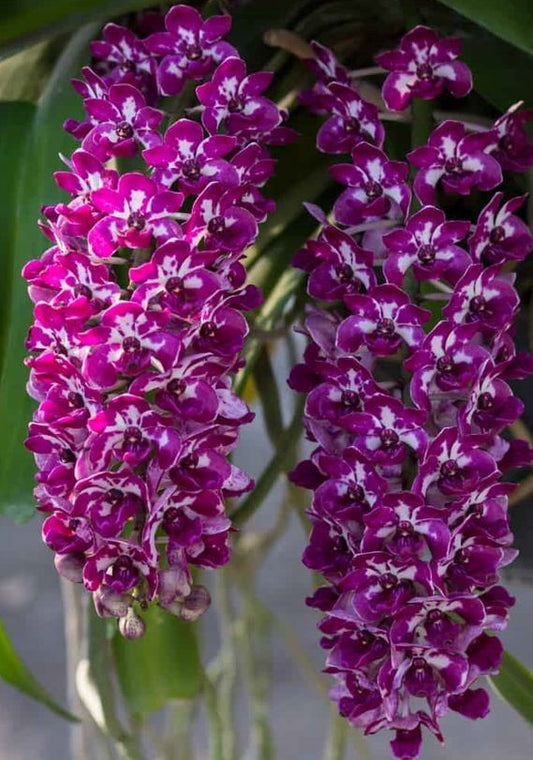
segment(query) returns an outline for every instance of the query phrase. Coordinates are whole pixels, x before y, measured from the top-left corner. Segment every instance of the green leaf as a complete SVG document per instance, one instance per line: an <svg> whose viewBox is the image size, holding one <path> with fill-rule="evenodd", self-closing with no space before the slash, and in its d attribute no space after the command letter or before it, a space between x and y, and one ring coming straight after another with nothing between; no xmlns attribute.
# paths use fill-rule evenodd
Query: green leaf
<svg viewBox="0 0 533 760"><path fill-rule="evenodd" d="M18 656L0 619L0 677L8 683L32 698L40 702L57 714L70 721L77 721L77 718L57 704L26 667Z"/></svg>
<svg viewBox="0 0 533 760"><path fill-rule="evenodd" d="M113 648L119 683L127 705L132 715L143 716L156 711L163 707L169 700L194 698L200 690L202 683L202 672L195 628L193 624L182 621L158 607L152 606L149 610L141 613L146 625L146 631L143 637L137 640L126 640L117 632L113 639Z"/></svg>
<svg viewBox="0 0 533 760"><path fill-rule="evenodd" d="M38 258L49 245L37 226L41 206L65 200L65 194L57 188L52 173L61 167L59 152L69 155L76 147L75 141L62 130L62 122L68 117L82 116L81 100L71 87L69 81L88 57L88 43L98 29L95 25L88 25L79 30L73 37L58 60L30 125L30 105L18 104L20 135L9 144L4 143L2 181L9 183L3 189L11 199L8 213L11 223L8 247L2 248L3 270L1 299L5 304L3 337L0 346L4 359L0 383L0 509L18 520L25 520L34 513L32 494L35 469L33 458L23 445L34 404L25 391L28 373L24 363L26 353L24 344L32 315L32 306L27 294L26 286L20 275L23 265L32 258ZM12 131L17 132L16 122L10 122ZM2 131L9 127L2 118ZM20 153L20 163L16 163L15 153Z"/></svg>
<svg viewBox="0 0 533 760"><path fill-rule="evenodd" d="M75 29L90 21L101 20L146 7L149 3L143 0L5 0L2 4L2 23L0 27L0 57L7 55L31 41L63 31Z"/></svg>
<svg viewBox="0 0 533 760"><path fill-rule="evenodd" d="M533 57L487 32L479 36L466 38L462 57L472 70L475 90L494 106L503 111L517 101L524 100L527 105L533 105L533 79L526 74L533 70Z"/></svg>
<svg viewBox="0 0 533 760"><path fill-rule="evenodd" d="M533 3L529 0L440 0L445 4L511 44L529 53L533 53Z"/></svg>
<svg viewBox="0 0 533 760"><path fill-rule="evenodd" d="M527 667L508 652L504 652L502 663L498 674L488 679L493 689L519 713L529 723L533 724L533 674Z"/></svg>

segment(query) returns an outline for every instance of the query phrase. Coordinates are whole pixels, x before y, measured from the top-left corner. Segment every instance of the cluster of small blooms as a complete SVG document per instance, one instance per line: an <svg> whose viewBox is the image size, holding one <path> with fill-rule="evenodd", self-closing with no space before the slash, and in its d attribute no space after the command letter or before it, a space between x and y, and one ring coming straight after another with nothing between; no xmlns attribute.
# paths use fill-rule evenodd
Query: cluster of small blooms
<svg viewBox="0 0 533 760"><path fill-rule="evenodd" d="M93 42L94 69L86 67L74 86L83 97L86 120L64 125L81 143L55 178L72 199L45 209L44 231L53 244L39 260L29 262L23 271L34 303L34 322L28 337L29 394L39 402L26 440L38 466L36 497L40 510L48 515L43 526L44 540L55 553L58 572L92 592L98 614L118 617L121 633L132 638L142 634L144 625L134 610L134 602L144 608L151 599L184 619L195 619L210 603L206 589L192 585L190 566L216 567L228 562L231 521L225 514L224 499L251 489L251 480L227 460L238 440L239 427L253 418L249 408L231 390L231 375L242 365L239 356L248 328L243 312L259 306L260 291L245 282L246 274L241 259L273 205L260 191L275 169L265 144L289 141L292 132L281 126L286 114L262 94L271 81L270 72L247 74L245 64L223 37L230 31L230 16L214 16L204 21L196 10L182 5L173 8L146 39L139 39L131 30L110 23L104 29L104 41ZM157 106L162 96L177 95L188 80L211 79L196 88L202 123L184 117L173 122ZM111 162L140 152L149 169L118 174Z"/></svg>
<svg viewBox="0 0 533 760"><path fill-rule="evenodd" d="M346 186L333 205L333 224L318 207L308 207L324 226L297 255L294 264L309 273L308 294L321 303L310 308L304 325L310 344L289 378L290 387L307 395L304 420L308 438L316 443L315 451L291 475L294 482L315 492L309 513L313 529L302 561L328 581L307 602L324 612L321 645L329 651L326 669L337 680L331 696L350 723L372 733L382 728L394 729L393 754L402 760L419 756L422 725L441 738L438 719L450 709L475 719L488 713L488 693L474 684L479 675L496 672L503 648L494 632L503 629L513 599L498 583L498 571L515 557L507 515L507 497L513 486L500 482L503 472L531 461L531 452L526 443L502 437L503 429L518 418L524 408L507 383L533 372L533 357L515 352L511 335L519 301L508 264L522 260L533 248L533 239L517 212L525 198L506 201L498 191L482 210L476 223L449 220L435 202L437 182L448 192L467 194L473 187L490 191L502 181L502 168L525 169L533 163L532 150L522 126L528 114L514 106L488 130L467 135L462 123L448 120L435 129L426 146L416 148L407 158L419 170L413 185L420 207L412 214L407 163L390 160L382 150L383 132L376 108L362 101L347 72L324 47L314 44L317 84L303 99L315 111L331 114L318 133L318 149L328 152L350 151L352 162L331 167L332 176ZM470 72L457 58L459 41L439 38L432 30L419 26L404 37L399 50L379 55L378 62L389 71L382 94L388 107L403 110L413 96L432 99L446 87L455 95L465 95L471 87ZM440 322L419 304L444 305ZM390 375L393 356L403 368Z"/></svg>

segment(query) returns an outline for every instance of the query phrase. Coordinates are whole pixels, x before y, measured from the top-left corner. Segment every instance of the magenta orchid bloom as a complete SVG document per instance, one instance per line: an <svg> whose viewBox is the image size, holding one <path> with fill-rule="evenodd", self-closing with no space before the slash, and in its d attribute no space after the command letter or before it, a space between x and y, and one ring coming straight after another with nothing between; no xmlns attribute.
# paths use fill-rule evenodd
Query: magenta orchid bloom
<svg viewBox="0 0 533 760"><path fill-rule="evenodd" d="M455 98L465 97L472 90L472 76L467 64L457 60L462 50L462 40L455 38L441 38L433 29L423 26L417 26L402 38L399 49L380 54L375 58L378 65L391 72L387 77L383 86L382 94L387 108L398 112L406 109L414 97L429 100L436 98L446 87Z"/></svg>

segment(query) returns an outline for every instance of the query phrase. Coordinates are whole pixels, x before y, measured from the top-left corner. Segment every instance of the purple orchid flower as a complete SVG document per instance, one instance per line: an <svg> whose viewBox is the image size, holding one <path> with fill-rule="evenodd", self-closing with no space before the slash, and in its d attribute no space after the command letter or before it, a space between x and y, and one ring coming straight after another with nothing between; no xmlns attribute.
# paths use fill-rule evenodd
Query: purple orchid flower
<svg viewBox="0 0 533 760"><path fill-rule="evenodd" d="M216 181L228 186L236 186L239 182L236 170L230 163L222 158L233 150L236 144L235 138L228 135L213 135L206 137L201 125L188 119L180 119L169 127L165 133L162 144L149 148L143 152L143 157L149 165L155 167L152 177L159 184L169 188L176 183L179 190L186 195L197 194L203 190L209 182Z"/></svg>
<svg viewBox="0 0 533 760"><path fill-rule="evenodd" d="M128 83L142 89L151 101L156 97L155 84L156 63L144 43L128 28L112 23L107 23L103 30L104 40L92 41L91 46L91 54L99 63L99 67L105 77L112 82Z"/></svg>
<svg viewBox="0 0 533 760"><path fill-rule="evenodd" d="M421 344L424 337L422 325L430 316L429 312L411 303L408 295L393 285L380 285L370 290L367 295L347 295L345 301L352 314L339 325L337 336L337 343L340 349L349 353L358 349L363 342L376 356L384 356L396 353L403 341L412 349Z"/></svg>
<svg viewBox="0 0 533 760"><path fill-rule="evenodd" d="M192 317L199 312L209 298L224 289L221 280L216 272L209 269L217 257L217 252L209 251L198 251L190 246L185 240L171 240L158 247L152 255L150 261L130 269L129 275L136 288L132 295L132 301L139 303L146 308L151 304L157 303L179 316L186 319Z"/></svg>
<svg viewBox="0 0 533 760"><path fill-rule="evenodd" d="M89 421L90 434L87 444L85 460L82 464L80 474L83 477L94 471L105 469L113 462L124 462L132 468L147 460L154 450L158 461L162 467L167 467L175 460L181 449L181 441L170 420L154 412L147 401L131 394L124 393L111 399L106 408Z"/></svg>
<svg viewBox="0 0 533 760"><path fill-rule="evenodd" d="M105 538L112 538L119 537L128 521L132 519L148 505L149 501L146 486L142 479L127 470L123 469L113 472L100 472L83 479L78 482L72 493L73 506L76 513L87 515L98 534Z"/></svg>
<svg viewBox="0 0 533 760"><path fill-rule="evenodd" d="M161 59L157 68L157 78L160 94L167 96L174 96L179 94L188 80L202 79L210 74L218 63L228 57L237 55L235 49L228 43L221 40L229 33L231 26L231 15L216 15L204 20L196 9L185 5L176 5L170 9L165 18L166 31L158 31L150 35L145 41L146 48L153 55Z"/></svg>
<svg viewBox="0 0 533 760"><path fill-rule="evenodd" d="M94 591L103 586L109 588L118 593L124 593L131 590L143 581L148 585L148 598L154 597L157 586L157 573L149 558L141 548L132 542L120 540L107 540L105 545L87 559L83 572L83 582L88 591Z"/></svg>
<svg viewBox="0 0 533 760"><path fill-rule="evenodd" d="M411 268L417 280L427 280L443 278L452 283L456 282L472 262L470 255L455 244L467 236L470 226L468 221L447 221L444 212L433 206L426 206L406 220L405 229L396 229L384 236L383 240L390 253L384 264L383 271L388 281L401 287L407 271Z"/></svg>
<svg viewBox="0 0 533 760"><path fill-rule="evenodd" d="M361 552L386 551L392 555L403 559L413 557L425 557L428 550L433 560L438 560L447 554L450 537L449 531L443 521L439 510L427 506L420 496L407 492L386 493L378 505L364 517L365 529L361 544Z"/></svg>
<svg viewBox="0 0 533 760"><path fill-rule="evenodd" d="M458 418L466 433L488 432L495 434L500 432L505 427L515 422L523 414L524 406L522 401L515 397L510 387L500 377L500 368L495 365L490 357L478 369L476 380L465 407Z"/></svg>
<svg viewBox="0 0 533 760"><path fill-rule="evenodd" d="M341 164L331 167L330 172L334 179L348 187L337 199L333 208L334 217L338 223L349 226L357 224L365 220L379 219L384 216L395 218L407 215L411 198L411 193L406 182L408 171L407 163L396 161L390 161L384 153L376 147L366 143L360 143L351 152L353 164Z"/></svg>
<svg viewBox="0 0 533 760"><path fill-rule="evenodd" d="M94 126L83 139L82 148L104 162L113 156L126 157L136 155L139 143L145 148L158 143L161 139L157 129L163 118L163 112L147 105L144 95L132 85L125 83L111 85L105 99L92 98L84 100L84 106Z"/></svg>
<svg viewBox="0 0 533 760"><path fill-rule="evenodd" d="M414 191L422 204L435 204L437 182L441 180L445 190L467 196L474 186L486 191L494 188L502 182L502 175L500 165L488 152L493 144L493 136L491 132L467 134L463 123L447 119L431 133L426 146L416 148L407 155L408 160L419 170L414 182Z"/></svg>
<svg viewBox="0 0 533 760"><path fill-rule="evenodd" d="M311 272L308 285L308 292L313 297L324 301L342 300L345 296L360 292L363 288L368 291L377 284L375 273L372 267L373 261L372 253L361 248L355 243L352 237L332 226L328 225L322 228L317 239L308 241L304 249L295 256L292 262L294 266Z"/></svg>
<svg viewBox="0 0 533 760"><path fill-rule="evenodd" d="M533 144L525 128L525 124L533 118L533 109L523 109L523 102L521 101L511 106L504 114L495 121L493 128L496 134L496 147L492 155L499 162L503 169L518 172L526 172L533 164Z"/></svg>
<svg viewBox="0 0 533 760"><path fill-rule="evenodd" d="M317 136L317 146L320 151L330 154L343 153L348 153L361 142L371 143L381 149L386 135L382 124L379 119L377 107L365 100L350 86L333 81L328 87L328 91L332 94L330 111L333 115L322 125Z"/></svg>
<svg viewBox="0 0 533 760"><path fill-rule="evenodd" d="M486 349L475 341L478 332L477 325L472 324L455 326L451 322L441 321L424 339L419 348L405 362L406 369L413 373L410 385L411 398L418 407L429 411L433 402L443 397L453 398L464 396L477 377L480 364L486 360L489 355Z"/></svg>
<svg viewBox="0 0 533 760"><path fill-rule="evenodd" d="M254 216L247 210L238 205L243 191L239 188L228 189L219 182L213 182L208 185L196 199L193 205L190 218L185 226L187 238L197 244L200 239L204 238L206 245L220 248L224 250L241 252L252 243L258 233L258 227Z"/></svg>
<svg viewBox="0 0 533 760"><path fill-rule="evenodd" d="M457 428L448 427L440 431L430 443L419 466L419 470L413 482L412 491L423 495L430 505L441 506L443 498L451 499L463 497L474 490L479 483L489 478L496 480L499 475L494 458L480 447L485 441L485 437L477 435L461 435Z"/></svg>
<svg viewBox="0 0 533 760"><path fill-rule="evenodd" d="M431 100L439 96L446 87L455 98L465 97L472 90L472 76L467 64L457 60L462 50L462 40L455 38L441 38L432 28L418 25L402 38L398 49L380 54L375 59L378 65L391 72L387 77L382 89L382 94L387 108L396 111L401 111L407 108L414 96L426 100Z"/></svg>
<svg viewBox="0 0 533 760"><path fill-rule="evenodd" d="M456 324L473 322L482 329L490 332L504 330L511 324L519 304L519 297L513 285L514 275L501 273L501 265L496 265L485 268L481 265L476 264L469 267L456 285L449 302L443 310L445 317Z"/></svg>
<svg viewBox="0 0 533 760"><path fill-rule="evenodd" d="M375 463L397 464L403 462L407 455L406 446L412 449L421 459L424 455L429 440L423 426L427 417L425 411L406 408L401 401L385 394L376 394L364 402L364 412L354 412L349 419L350 430L355 436L354 445L371 461Z"/></svg>
<svg viewBox="0 0 533 760"><path fill-rule="evenodd" d="M262 95L270 84L273 74L269 72L258 72L247 75L245 63L238 57L230 57L218 66L210 81L198 87L196 93L199 101L204 107L202 122L209 133L213 134L223 125L227 134L243 138L250 137L254 139L256 131L267 133L280 125L283 115L277 105Z"/></svg>
<svg viewBox="0 0 533 760"><path fill-rule="evenodd" d="M81 344L91 348L84 359L83 372L99 388L110 388L115 385L120 375L135 376L144 371L151 362L157 361L157 366L169 369L178 350L179 338L167 328L170 318L169 312L165 311L158 312L145 310L140 304L131 302L119 302L102 313L100 324L89 329L81 335Z"/></svg>
<svg viewBox="0 0 533 760"><path fill-rule="evenodd" d="M167 239L182 236L181 229L172 216L178 212L183 202L183 194L167 190L160 191L154 181L140 173L134 172L120 176L117 191L105 188L94 191L91 197L96 208L105 213L104 217L94 225L88 234L89 249L98 257L109 257L121 246L132 248L144 248L149 246L153 238L162 242Z"/></svg>
<svg viewBox="0 0 533 760"><path fill-rule="evenodd" d="M470 252L475 262L479 262L483 259L492 264L523 260L533 249L533 238L526 223L514 213L523 206L527 196L514 197L502 204L503 193L497 192L480 213L473 233L469 240Z"/></svg>

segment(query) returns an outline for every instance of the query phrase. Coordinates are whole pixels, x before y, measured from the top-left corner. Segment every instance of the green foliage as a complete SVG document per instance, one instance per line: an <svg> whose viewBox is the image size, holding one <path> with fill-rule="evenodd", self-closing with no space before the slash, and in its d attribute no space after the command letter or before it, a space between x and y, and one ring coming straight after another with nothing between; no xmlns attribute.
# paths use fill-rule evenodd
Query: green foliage
<svg viewBox="0 0 533 760"><path fill-rule="evenodd" d="M62 31L79 28L83 24L96 19L104 20L108 17L147 7L147 0L2 0L2 22L0 26L0 57L11 54L22 46L45 36L50 36Z"/></svg>
<svg viewBox="0 0 533 760"><path fill-rule="evenodd" d="M452 8L481 26L487 29L497 36L509 42L513 45L529 53L533 53L533 3L529 0L440 0L446 5ZM497 60L499 64L499 59L494 59L492 66Z"/></svg>
<svg viewBox="0 0 533 760"><path fill-rule="evenodd" d="M29 671L19 657L9 637L1 620L0 621L0 678L27 695L43 704L51 710L67 720L76 722L77 718L57 704Z"/></svg>
<svg viewBox="0 0 533 760"><path fill-rule="evenodd" d="M146 632L142 638L134 641L125 640L117 631L113 639L113 650L120 686L130 713L135 716L144 716L161 709L169 700L193 698L200 690L202 682L202 672L194 625L182 621L158 607L152 607L141 614L146 624Z"/></svg>
<svg viewBox="0 0 533 760"><path fill-rule="evenodd" d="M0 134L12 140L3 152L3 161L12 164L1 172L2 196L8 203L8 220L5 233L8 237L3 265L5 276L0 284L5 323L0 346L5 361L0 379L0 425L2 432L0 439L0 509L18 520L25 520L33 513L32 494L34 471L33 457L25 449L23 443L34 404L25 392L27 370L24 364L25 352L24 343L31 320L32 308L20 271L28 260L39 257L46 246L46 240L37 226L41 205L59 201L64 195L55 184L52 172L60 168L59 152L69 154L75 146L73 139L61 129L63 119L81 114L80 98L70 87L69 80L79 69L88 56L87 42L96 34L97 27L89 24L76 33L59 58L35 112L29 104L0 104L4 108L12 109L1 121ZM17 121L6 118L16 109Z"/></svg>
<svg viewBox="0 0 533 760"><path fill-rule="evenodd" d="M506 701L529 723L533 724L533 673L510 653L505 652L500 670L498 674L489 678L491 685L498 694Z"/></svg>

